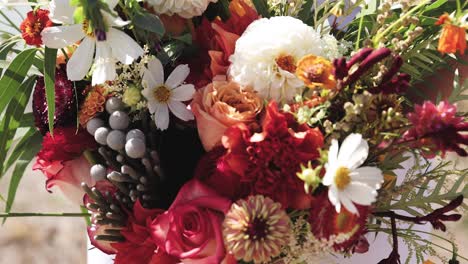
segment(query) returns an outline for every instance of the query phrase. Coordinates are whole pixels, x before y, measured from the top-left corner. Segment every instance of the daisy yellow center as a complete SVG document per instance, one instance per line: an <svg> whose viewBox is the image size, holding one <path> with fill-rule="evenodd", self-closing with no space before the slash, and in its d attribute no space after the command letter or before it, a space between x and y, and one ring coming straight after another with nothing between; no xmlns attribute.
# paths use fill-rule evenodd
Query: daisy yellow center
<svg viewBox="0 0 468 264"><path fill-rule="evenodd" d="M286 71L293 73L296 71L296 66L294 57L293 57L290 55L282 55L278 57L277 57L275 61L279 68L280 68Z"/></svg>
<svg viewBox="0 0 468 264"><path fill-rule="evenodd" d="M342 190L346 188L350 183L351 182L350 171L348 168L344 167L339 167L336 172L335 177L335 184L339 190Z"/></svg>
<svg viewBox="0 0 468 264"><path fill-rule="evenodd" d="M94 34L90 26L89 20L85 19L84 18L82 25L82 29L85 34L89 37L94 37Z"/></svg>
<svg viewBox="0 0 468 264"><path fill-rule="evenodd" d="M162 85L157 87L154 90L154 98L159 102L165 103L169 101L171 94L171 90L166 87L167 86Z"/></svg>

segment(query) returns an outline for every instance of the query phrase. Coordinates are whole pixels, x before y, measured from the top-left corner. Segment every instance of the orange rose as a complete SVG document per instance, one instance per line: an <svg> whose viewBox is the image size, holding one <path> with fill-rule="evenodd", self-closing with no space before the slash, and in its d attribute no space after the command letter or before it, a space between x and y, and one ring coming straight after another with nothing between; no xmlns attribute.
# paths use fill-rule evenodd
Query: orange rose
<svg viewBox="0 0 468 264"><path fill-rule="evenodd" d="M197 91L191 105L192 110L196 118L199 134L205 150L209 151L215 146L220 143L221 138L227 128L236 124L243 123L247 125L255 125L257 120L257 116L261 111L263 107L262 101L252 89L248 88L243 88L234 82L226 81L224 76L221 78L217 77L212 83Z"/></svg>

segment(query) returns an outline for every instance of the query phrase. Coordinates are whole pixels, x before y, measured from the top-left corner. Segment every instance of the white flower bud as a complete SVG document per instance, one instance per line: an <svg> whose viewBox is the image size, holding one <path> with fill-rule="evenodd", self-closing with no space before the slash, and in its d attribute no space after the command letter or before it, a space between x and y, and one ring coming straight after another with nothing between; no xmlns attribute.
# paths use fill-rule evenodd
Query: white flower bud
<svg viewBox="0 0 468 264"><path fill-rule="evenodd" d="M133 138L137 138L142 140L144 143L145 139L145 136L143 132L141 130L137 129L133 129L128 132L126 136L126 141L128 141Z"/></svg>
<svg viewBox="0 0 468 264"><path fill-rule="evenodd" d="M94 139L95 137L96 142L102 145L107 145L107 138L110 131L110 129L106 127L101 127L97 129L94 134Z"/></svg>
<svg viewBox="0 0 468 264"><path fill-rule="evenodd" d="M116 97L112 97L107 100L105 105L106 111L110 114L111 114L116 111L123 110L125 106L120 98Z"/></svg>
<svg viewBox="0 0 468 264"><path fill-rule="evenodd" d="M100 164L95 164L97 165L93 165L90 170L90 175L97 181L103 180L106 179L106 174L107 168Z"/></svg>
<svg viewBox="0 0 468 264"><path fill-rule="evenodd" d="M119 130L125 130L129 125L130 121L127 113L126 113L122 111L116 111L112 113L109 119L109 124L112 129Z"/></svg>
<svg viewBox="0 0 468 264"><path fill-rule="evenodd" d="M144 141L139 138L131 138L125 145L125 150L128 156L135 159L144 157L146 151L146 147Z"/></svg>
<svg viewBox="0 0 468 264"><path fill-rule="evenodd" d="M123 149L125 145L125 135L122 131L118 130L112 130L109 134L107 138L107 143L110 148L114 150L118 151Z"/></svg>
<svg viewBox="0 0 468 264"><path fill-rule="evenodd" d="M87 128L88 133L94 136L95 133L97 129L104 126L104 121L98 118L94 118L90 120L89 120L86 125L86 130Z"/></svg>

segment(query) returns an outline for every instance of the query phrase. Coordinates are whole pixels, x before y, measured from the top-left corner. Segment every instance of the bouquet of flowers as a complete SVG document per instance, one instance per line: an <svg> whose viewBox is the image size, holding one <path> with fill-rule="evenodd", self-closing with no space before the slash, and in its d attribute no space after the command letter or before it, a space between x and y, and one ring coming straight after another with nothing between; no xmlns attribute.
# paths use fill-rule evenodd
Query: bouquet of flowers
<svg viewBox="0 0 468 264"><path fill-rule="evenodd" d="M458 254L456 243L442 237L451 247L430 241L415 226L429 223L435 229L446 231L446 222L459 220L464 209L463 197L468 195L467 169L453 164L446 155L467 156L468 132L467 115L455 104L467 98L468 83L458 68L465 58L468 2L441 0L367 1L351 0L52 0L44 2L7 1L6 6L26 5L32 8L19 26L1 9L5 27L0 48L1 71L0 86L0 172L13 171L3 217L15 216L11 211L17 187L28 163L35 157L34 169L44 172L47 190L59 189L71 200L82 206L83 212L75 215L88 218L88 234L93 245L108 254L115 254L115 264L190 263L206 264L229 263L334 263L337 255L351 256L372 250L372 236L386 233L394 247L389 256L383 252L381 263L401 263L397 239L403 239L412 254L408 258L420 263L436 257L453 264L468 259ZM437 255L437 247L452 253L450 258ZM400 178L395 175L404 166L408 172ZM27 106L32 96L32 112Z"/></svg>

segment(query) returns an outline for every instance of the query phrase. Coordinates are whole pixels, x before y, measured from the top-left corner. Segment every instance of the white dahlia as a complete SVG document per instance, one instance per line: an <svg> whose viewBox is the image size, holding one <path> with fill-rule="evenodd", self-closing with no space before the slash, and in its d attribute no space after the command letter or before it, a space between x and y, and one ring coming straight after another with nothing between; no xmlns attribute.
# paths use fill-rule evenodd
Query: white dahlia
<svg viewBox="0 0 468 264"><path fill-rule="evenodd" d="M251 86L265 99L273 99L279 101L288 102L304 87L304 83L295 76L296 63L303 57L307 55L312 55L324 57L330 60L339 56L338 49L338 44L335 38L328 36L323 37L311 27L308 26L298 19L286 16L281 17L276 17L259 19L251 24L237 41L234 54L230 58L231 64L229 73L233 80L244 86Z"/></svg>
<svg viewBox="0 0 468 264"><path fill-rule="evenodd" d="M191 18L195 16L199 16L206 10L208 5L212 2L216 3L219 0L147 0L147 2L157 13L162 14L171 15L176 14L182 17L187 19Z"/></svg>

